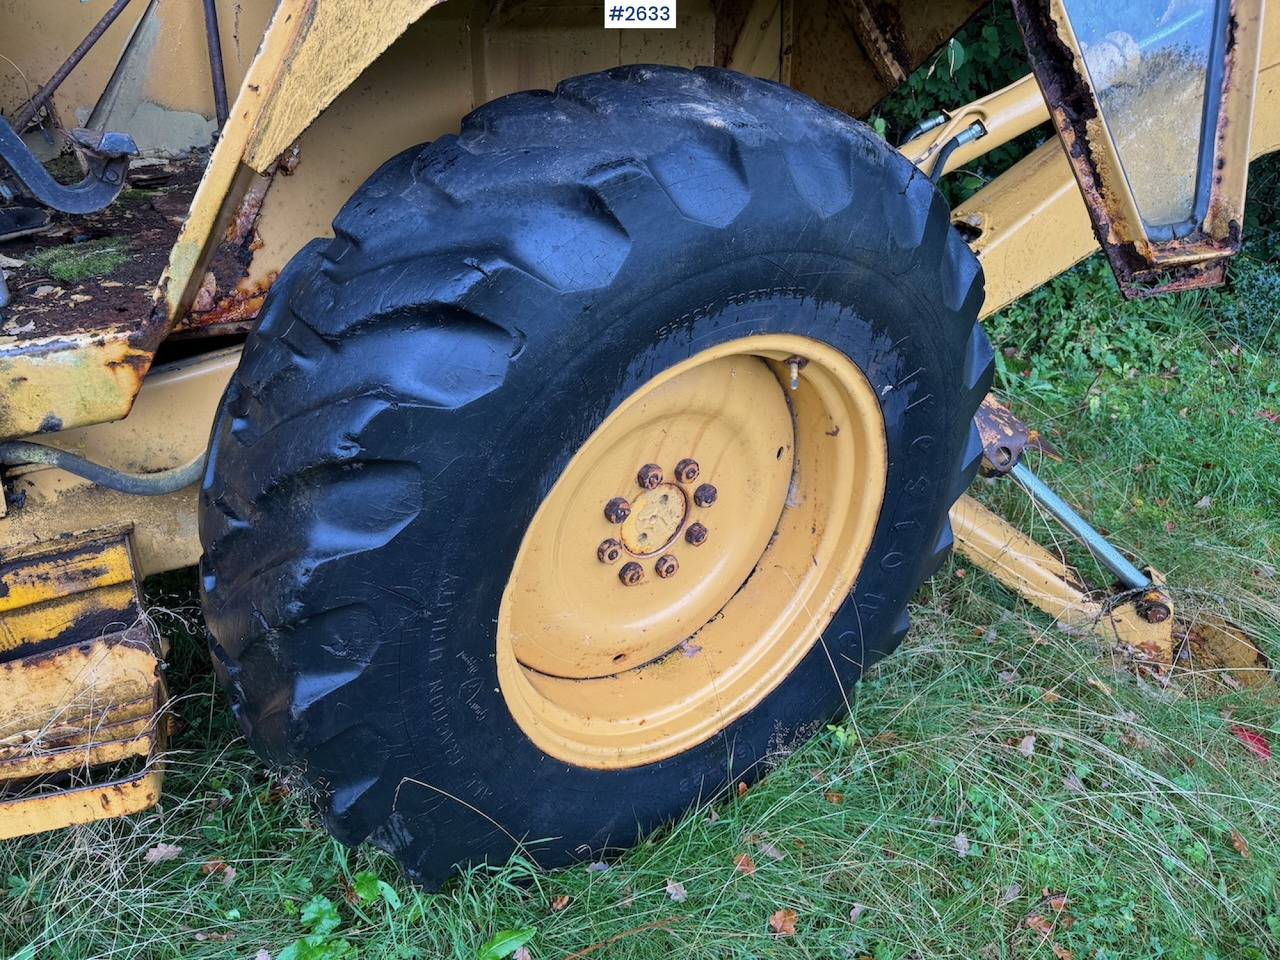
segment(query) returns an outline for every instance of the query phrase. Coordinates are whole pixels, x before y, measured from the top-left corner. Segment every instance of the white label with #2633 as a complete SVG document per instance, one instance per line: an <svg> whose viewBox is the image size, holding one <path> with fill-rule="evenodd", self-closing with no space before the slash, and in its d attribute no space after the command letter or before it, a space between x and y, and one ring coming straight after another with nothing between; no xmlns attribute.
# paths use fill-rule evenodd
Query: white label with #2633
<svg viewBox="0 0 1280 960"><path fill-rule="evenodd" d="M658 3L641 3L636 0L623 0L619 3L612 0L605 0L604 13L604 27L609 28L676 28L676 0L664 0Z"/></svg>

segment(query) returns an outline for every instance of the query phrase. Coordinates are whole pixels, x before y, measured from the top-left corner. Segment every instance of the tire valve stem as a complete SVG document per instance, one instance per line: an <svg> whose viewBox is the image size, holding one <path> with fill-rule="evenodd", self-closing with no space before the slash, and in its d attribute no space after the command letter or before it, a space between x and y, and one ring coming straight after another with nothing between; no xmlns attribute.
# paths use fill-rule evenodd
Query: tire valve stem
<svg viewBox="0 0 1280 960"><path fill-rule="evenodd" d="M785 361L790 370L790 389L795 392L798 388L799 382L799 370L808 365L808 360L797 355L793 355Z"/></svg>

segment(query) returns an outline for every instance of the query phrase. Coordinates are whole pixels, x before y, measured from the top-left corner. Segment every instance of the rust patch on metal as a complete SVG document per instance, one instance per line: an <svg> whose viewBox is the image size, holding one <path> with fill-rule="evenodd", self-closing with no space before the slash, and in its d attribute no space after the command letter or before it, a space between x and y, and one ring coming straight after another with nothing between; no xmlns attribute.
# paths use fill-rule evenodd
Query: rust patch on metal
<svg viewBox="0 0 1280 960"><path fill-rule="evenodd" d="M987 394L974 417L974 422L984 446L983 474L987 476L1004 476L1018 463L1027 447L1033 448L1058 461L1062 460L1061 454L1034 428L1030 427L1018 418L992 395Z"/></svg>
<svg viewBox="0 0 1280 960"><path fill-rule="evenodd" d="M1082 193L1099 242L1107 256L1123 295L1128 299L1220 284L1225 278L1225 260L1240 249L1240 213L1223 186L1224 151L1229 148L1232 111L1227 108L1235 85L1245 81L1238 71L1238 25L1234 14L1229 18L1222 89L1215 130L1215 175L1207 213L1191 234L1178 239L1158 240L1149 237L1128 187L1125 174L1110 148L1094 146L1106 142L1108 135L1094 93L1078 52L1063 39L1070 26L1059 28L1050 5L1029 0L1014 0L1015 15L1040 85ZM1234 163L1244 163L1247 157L1230 157Z"/></svg>
<svg viewBox="0 0 1280 960"><path fill-rule="evenodd" d="M990 395L986 396L975 415L974 420L984 447L983 473L987 475L1003 475L1008 473L1021 459L1031 432L1030 428Z"/></svg>
<svg viewBox="0 0 1280 960"><path fill-rule="evenodd" d="M247 332L252 326L277 275L274 270L259 282L250 282L248 275L254 252L263 245L255 225L276 170L274 166L267 174L256 177L231 217L222 241L216 249L189 311L176 326L172 335L176 337L208 336Z"/></svg>
<svg viewBox="0 0 1280 960"><path fill-rule="evenodd" d="M885 4L878 4L874 11L864 0L846 0L846 14L849 24L873 67L885 82L893 88L906 81L908 72L902 64L911 62L904 42L900 19L894 9ZM891 22L897 27L896 31L886 28L886 22Z"/></svg>
<svg viewBox="0 0 1280 960"><path fill-rule="evenodd" d="M1140 616L1149 624L1159 624L1168 620L1172 613L1172 606L1170 598L1163 588L1153 584L1141 593L1135 602L1135 607Z"/></svg>

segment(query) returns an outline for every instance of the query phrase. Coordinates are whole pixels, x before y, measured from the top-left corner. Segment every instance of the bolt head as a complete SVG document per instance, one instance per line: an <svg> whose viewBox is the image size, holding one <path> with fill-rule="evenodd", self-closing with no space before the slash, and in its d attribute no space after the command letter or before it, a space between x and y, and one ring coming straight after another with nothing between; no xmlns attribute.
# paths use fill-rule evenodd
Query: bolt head
<svg viewBox="0 0 1280 960"><path fill-rule="evenodd" d="M637 475L637 482L641 489L648 490L654 489L662 483L663 479L663 472L659 465L653 463L649 463L641 467Z"/></svg>
<svg viewBox="0 0 1280 960"><path fill-rule="evenodd" d="M715 503L718 493L716 487L709 483L705 483L698 486L694 493L694 500L697 506L702 507L708 507Z"/></svg>
<svg viewBox="0 0 1280 960"><path fill-rule="evenodd" d="M679 565L678 559L674 555L666 554L658 558L655 564L655 571L659 577L664 579L672 577L678 571Z"/></svg>
<svg viewBox="0 0 1280 960"><path fill-rule="evenodd" d="M679 461L675 469L676 477L679 482L684 483L691 483L699 477L700 469L699 465L694 459L686 458Z"/></svg>
<svg viewBox="0 0 1280 960"><path fill-rule="evenodd" d="M627 519L631 512L631 507L629 503L625 498L619 497L614 497L604 506L604 514L607 520L611 523L617 524L621 523Z"/></svg>
<svg viewBox="0 0 1280 960"><path fill-rule="evenodd" d="M636 585L642 582L644 578L644 571L640 564L633 561L631 561L623 565L618 574L620 581L626 586L631 586Z"/></svg>
<svg viewBox="0 0 1280 960"><path fill-rule="evenodd" d="M599 546L597 550L597 554L598 558L601 563L610 564L616 563L620 558L623 550L623 546L618 540L610 538L603 541Z"/></svg>
<svg viewBox="0 0 1280 960"><path fill-rule="evenodd" d="M685 540L690 544L694 546L700 546L706 541L708 534L708 530L706 526L700 523L695 522L688 527L685 532Z"/></svg>

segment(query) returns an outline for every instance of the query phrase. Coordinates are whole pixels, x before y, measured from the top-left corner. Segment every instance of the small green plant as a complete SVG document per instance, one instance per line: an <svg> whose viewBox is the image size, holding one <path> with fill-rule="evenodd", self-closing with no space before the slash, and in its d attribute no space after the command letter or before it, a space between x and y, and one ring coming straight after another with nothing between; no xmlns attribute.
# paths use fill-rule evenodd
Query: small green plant
<svg viewBox="0 0 1280 960"><path fill-rule="evenodd" d="M28 266L46 273L51 277L62 282L68 283L109 274L128 259L127 242L122 238L108 237L78 243L64 244L42 250L31 256L27 261Z"/></svg>
<svg viewBox="0 0 1280 960"><path fill-rule="evenodd" d="M536 928L530 927L520 929L502 930L498 932L481 946L477 952L477 960L505 960L530 941L536 933Z"/></svg>

